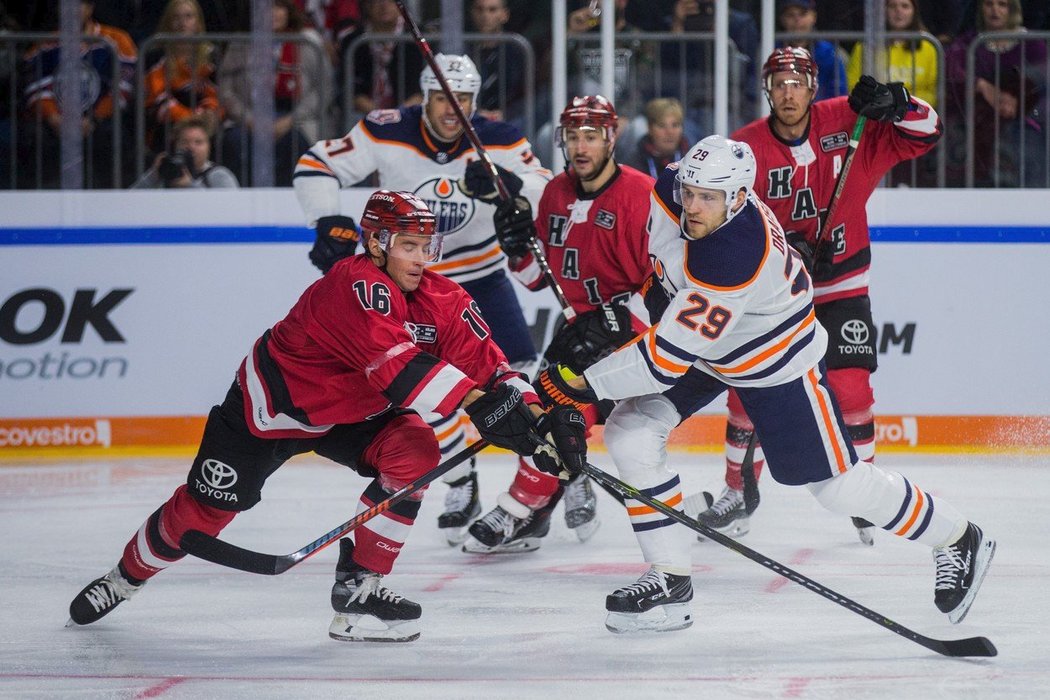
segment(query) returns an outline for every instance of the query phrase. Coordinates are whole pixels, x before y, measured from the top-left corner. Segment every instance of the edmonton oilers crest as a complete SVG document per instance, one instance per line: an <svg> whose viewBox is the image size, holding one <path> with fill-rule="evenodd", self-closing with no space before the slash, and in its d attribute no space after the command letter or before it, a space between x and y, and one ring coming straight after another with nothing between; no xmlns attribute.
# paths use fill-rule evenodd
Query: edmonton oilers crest
<svg viewBox="0 0 1050 700"><path fill-rule="evenodd" d="M423 200L435 215L438 232L445 234L455 233L462 229L473 219L475 212L475 202L461 193L453 179L442 177L430 179L424 182L415 189L414 193Z"/></svg>

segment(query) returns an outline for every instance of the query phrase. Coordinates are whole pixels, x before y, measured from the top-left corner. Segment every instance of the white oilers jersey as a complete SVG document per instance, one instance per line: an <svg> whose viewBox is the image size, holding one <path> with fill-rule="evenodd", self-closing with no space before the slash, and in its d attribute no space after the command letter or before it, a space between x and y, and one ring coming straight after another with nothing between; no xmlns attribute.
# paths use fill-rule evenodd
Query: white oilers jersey
<svg viewBox="0 0 1050 700"><path fill-rule="evenodd" d="M460 283L484 277L505 267L505 258L498 244L493 225L494 205L465 196L455 184L463 176L467 163L478 158L465 134L450 145L435 140L423 122L421 105L394 110L376 110L358 122L345 137L317 142L300 159L295 172L295 188L311 225L319 217L339 213L338 188L353 186L378 171L380 188L413 192L427 203L436 216L438 229L444 236L442 261L428 267ZM516 174L523 182L521 193L535 209L551 174L532 153L530 144L515 127L476 116L471 122L486 151L496 164Z"/></svg>
<svg viewBox="0 0 1050 700"><path fill-rule="evenodd" d="M617 399L667 391L692 366L733 386L774 386L796 379L820 362L827 346L827 335L815 318L810 278L797 252L787 245L783 231L770 210L751 195L734 218L699 241L683 236L679 221L681 209L672 199L676 163L665 170L652 193L648 227L650 256L655 271L671 301L657 324L629 344L587 369L585 376L600 398Z"/></svg>

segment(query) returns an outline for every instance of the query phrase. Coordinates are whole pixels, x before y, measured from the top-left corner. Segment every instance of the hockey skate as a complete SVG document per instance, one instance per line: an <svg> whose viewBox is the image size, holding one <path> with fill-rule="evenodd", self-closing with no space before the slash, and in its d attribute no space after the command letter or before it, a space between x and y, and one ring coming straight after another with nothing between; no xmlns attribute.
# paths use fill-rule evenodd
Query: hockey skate
<svg viewBox="0 0 1050 700"><path fill-rule="evenodd" d="M340 558L331 595L331 604L336 613L329 627L329 636L338 641L361 642L410 642L420 637L421 606L394 593L380 584L382 575L359 566L352 561L353 542L345 538L340 541Z"/></svg>
<svg viewBox="0 0 1050 700"><path fill-rule="evenodd" d="M469 475L449 484L449 488L445 497L445 511L438 518L438 528L443 531L449 546L455 546L463 543L468 537L467 525L481 514L481 506L478 493L478 486L476 473L472 470Z"/></svg>
<svg viewBox="0 0 1050 700"><path fill-rule="evenodd" d="M749 533L749 515L745 506L743 491L726 486L721 495L708 509L698 514L695 520L727 536L736 538ZM704 541L704 537L699 534L698 539Z"/></svg>
<svg viewBox="0 0 1050 700"><path fill-rule="evenodd" d="M867 546L874 546L874 532L875 528L874 524L863 518L855 516L851 518L852 523L856 529L859 538L862 543Z"/></svg>
<svg viewBox="0 0 1050 700"><path fill-rule="evenodd" d="M692 625L692 620L689 602L693 595L691 577L687 575L674 575L652 568L634 583L619 589L607 596L606 603L607 612L606 628L615 633L625 633L649 631L672 631L686 628Z"/></svg>
<svg viewBox="0 0 1050 700"><path fill-rule="evenodd" d="M596 512L597 499L589 478L581 473L565 484L563 498L566 526L575 532L580 542L585 542L591 538L601 524Z"/></svg>
<svg viewBox="0 0 1050 700"><path fill-rule="evenodd" d="M540 547L542 538L549 532L552 503L542 508L531 512L524 518L517 517L499 506L471 525L469 531L472 537L463 544L462 551L469 553L491 554L518 553L534 551Z"/></svg>
<svg viewBox="0 0 1050 700"><path fill-rule="evenodd" d="M985 537L981 529L970 522L966 531L962 537L953 544L932 550L936 566L935 603L940 611L948 614L951 623L958 624L965 618L975 598L995 552L996 542Z"/></svg>
<svg viewBox="0 0 1050 700"><path fill-rule="evenodd" d="M145 582L137 585L130 583L122 574L118 565L103 577L97 579L84 588L72 601L69 608L70 619L66 626L81 626L93 623L109 613L118 605L129 598L145 585Z"/></svg>

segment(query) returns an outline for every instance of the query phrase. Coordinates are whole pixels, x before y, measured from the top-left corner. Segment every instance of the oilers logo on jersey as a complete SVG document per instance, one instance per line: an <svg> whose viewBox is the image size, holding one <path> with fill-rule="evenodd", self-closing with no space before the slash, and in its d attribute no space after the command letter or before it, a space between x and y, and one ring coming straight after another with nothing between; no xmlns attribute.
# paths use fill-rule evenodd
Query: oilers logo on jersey
<svg viewBox="0 0 1050 700"><path fill-rule="evenodd" d="M435 215L437 230L443 234L452 234L466 227L474 217L476 209L475 200L469 198L462 194L453 179L442 177L437 177L426 180L415 189L414 193L422 199Z"/></svg>

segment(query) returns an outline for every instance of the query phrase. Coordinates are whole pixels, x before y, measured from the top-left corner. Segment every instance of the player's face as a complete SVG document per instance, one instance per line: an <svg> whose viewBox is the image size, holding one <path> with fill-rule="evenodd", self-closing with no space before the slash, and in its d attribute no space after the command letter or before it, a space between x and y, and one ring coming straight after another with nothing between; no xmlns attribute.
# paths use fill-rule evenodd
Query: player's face
<svg viewBox="0 0 1050 700"><path fill-rule="evenodd" d="M690 238L700 239L708 235L724 223L727 219L726 193L720 190L704 188L682 184L681 193L685 231Z"/></svg>
<svg viewBox="0 0 1050 700"><path fill-rule="evenodd" d="M426 106L428 120L438 138L444 141L452 141L462 133L463 129L456 115L454 107L443 91L431 91ZM470 93L459 92L454 93L465 116L469 117L472 110L473 95Z"/></svg>
<svg viewBox="0 0 1050 700"><path fill-rule="evenodd" d="M779 121L789 127L797 125L807 116L809 107L813 97L813 90L808 87L806 76L790 71L773 73L769 95L772 103L774 116Z"/></svg>
<svg viewBox="0 0 1050 700"><path fill-rule="evenodd" d="M649 134L653 144L658 153L665 155L673 154L682 141L683 127L682 119L676 114L668 114L649 126Z"/></svg>
<svg viewBox="0 0 1050 700"><path fill-rule="evenodd" d="M610 152L609 143L605 140L605 129L587 128L566 128L564 134L565 146L569 161L579 178L583 181L588 181L597 177L601 174L609 160Z"/></svg>
<svg viewBox="0 0 1050 700"><path fill-rule="evenodd" d="M435 243L435 239L429 236L419 236L401 233L393 236L390 241L386 251L386 272L403 292L411 292L418 288L426 264L431 258L431 248ZM374 246L379 250L383 250L377 239L372 238L369 246Z"/></svg>

